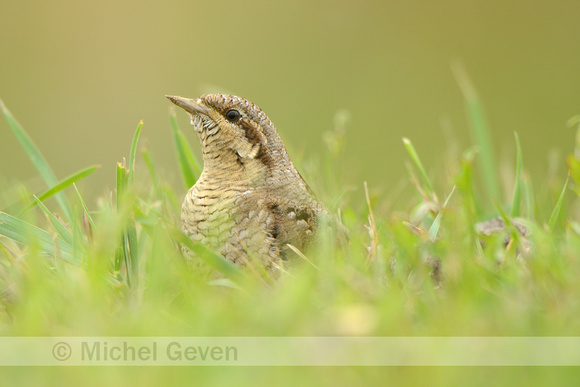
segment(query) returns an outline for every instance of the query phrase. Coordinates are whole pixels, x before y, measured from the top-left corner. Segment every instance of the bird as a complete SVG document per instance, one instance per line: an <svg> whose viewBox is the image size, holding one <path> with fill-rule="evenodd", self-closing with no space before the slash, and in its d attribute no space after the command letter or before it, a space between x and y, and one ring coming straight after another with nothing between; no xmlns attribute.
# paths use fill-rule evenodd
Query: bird
<svg viewBox="0 0 580 387"><path fill-rule="evenodd" d="M202 243L235 265L246 267L257 264L273 276L279 276L284 269L284 262L289 260L295 250L287 245L291 245L300 251L311 245L315 239L321 218L327 215L327 210L319 201L293 164L273 123L263 111L253 103L241 97L224 94L207 94L194 99L166 95L169 100L186 111L199 138L203 157L203 169L197 181L186 194L181 207L181 229L195 242Z"/></svg>

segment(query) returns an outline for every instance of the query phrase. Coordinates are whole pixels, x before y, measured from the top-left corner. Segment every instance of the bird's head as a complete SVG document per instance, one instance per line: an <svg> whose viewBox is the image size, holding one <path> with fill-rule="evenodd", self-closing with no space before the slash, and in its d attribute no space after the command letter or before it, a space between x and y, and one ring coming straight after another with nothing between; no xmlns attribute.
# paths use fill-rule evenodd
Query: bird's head
<svg viewBox="0 0 580 387"><path fill-rule="evenodd" d="M228 154L233 154L242 159L259 159L264 163L268 162L273 152L286 154L284 147L271 121L262 110L251 102L237 96L220 94L208 94L195 99L191 99L175 96L166 96L169 100L189 113L193 125L201 141L205 159L206 152L220 152L224 157Z"/></svg>

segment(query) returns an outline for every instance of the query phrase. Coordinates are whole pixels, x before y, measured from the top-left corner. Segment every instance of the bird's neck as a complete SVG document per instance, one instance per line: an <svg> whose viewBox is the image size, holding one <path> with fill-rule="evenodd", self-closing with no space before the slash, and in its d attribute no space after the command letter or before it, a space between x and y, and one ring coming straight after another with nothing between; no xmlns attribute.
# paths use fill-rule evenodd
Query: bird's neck
<svg viewBox="0 0 580 387"><path fill-rule="evenodd" d="M230 149L222 149L218 151L213 151L206 149L203 153L203 157L204 163L203 168L204 178L209 179L222 181L227 184L245 186L259 186L265 183L266 177L268 173L265 166L255 159L246 159L242 158L235 152Z"/></svg>
<svg viewBox="0 0 580 387"><path fill-rule="evenodd" d="M228 184L258 188L259 187L266 187L271 190L277 187L304 183L289 157L278 135L271 137L255 157L249 158L242 157L235 151L236 147L231 140L220 138L201 138L204 164L203 168L204 178L221 181Z"/></svg>

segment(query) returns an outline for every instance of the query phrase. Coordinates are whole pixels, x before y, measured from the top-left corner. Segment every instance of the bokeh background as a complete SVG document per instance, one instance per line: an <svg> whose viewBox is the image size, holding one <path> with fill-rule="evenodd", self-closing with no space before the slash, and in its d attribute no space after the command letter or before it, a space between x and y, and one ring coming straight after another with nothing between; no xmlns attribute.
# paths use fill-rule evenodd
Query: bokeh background
<svg viewBox="0 0 580 387"><path fill-rule="evenodd" d="M442 157L448 151L451 137L463 149L471 144L461 93L453 76L451 63L461 62L477 87L493 131L498 156L514 153L513 130L520 134L526 168L540 185L547 168L547 156L555 150L563 154L571 151L574 132L565 125L569 118L580 113L580 2L576 0L537 1L521 0L304 1L152 1L120 0L78 1L0 0L0 97L41 148L60 179L87 166L99 163L103 167L81 185L95 199L114 186L115 163L128 155L131 138L140 119L144 120L142 143L151 149L160 168L171 181L180 184L169 123L167 93L189 97L220 88L252 100L272 118L293 157L301 157L324 152L323 132L333 129L335 112L348 109L351 119L347 126L345 155L352 186L361 191L365 179L373 189L388 192L407 176L404 164L407 156L400 138L410 137L430 171L443 167ZM0 176L6 181L22 180L39 190L45 188L4 121L0 119ZM185 114L179 112L179 120L192 143L200 150Z"/></svg>

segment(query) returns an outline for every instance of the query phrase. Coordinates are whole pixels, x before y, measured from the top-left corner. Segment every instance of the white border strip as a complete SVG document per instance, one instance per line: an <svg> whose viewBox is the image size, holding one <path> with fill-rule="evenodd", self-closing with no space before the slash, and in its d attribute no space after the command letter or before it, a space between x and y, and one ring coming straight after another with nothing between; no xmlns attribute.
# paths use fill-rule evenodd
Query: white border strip
<svg viewBox="0 0 580 387"><path fill-rule="evenodd" d="M580 366L580 337L0 337L0 366L201 366L461 366Z"/></svg>

